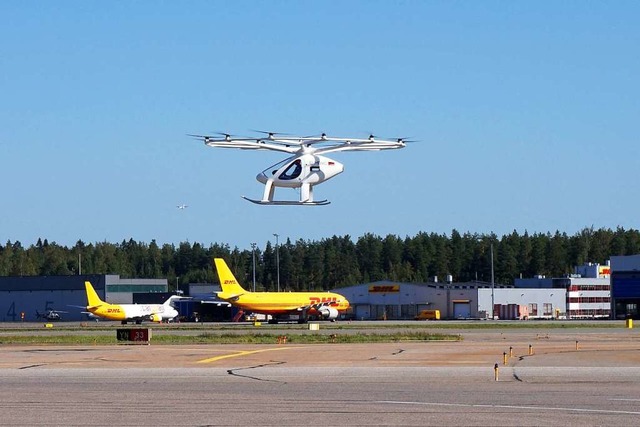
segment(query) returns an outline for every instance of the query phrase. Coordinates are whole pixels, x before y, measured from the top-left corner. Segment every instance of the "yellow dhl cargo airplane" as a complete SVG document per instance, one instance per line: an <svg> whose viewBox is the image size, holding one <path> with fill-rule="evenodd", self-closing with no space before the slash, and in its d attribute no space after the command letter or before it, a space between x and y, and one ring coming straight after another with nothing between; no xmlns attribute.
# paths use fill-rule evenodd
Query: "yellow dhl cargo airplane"
<svg viewBox="0 0 640 427"><path fill-rule="evenodd" d="M215 263L222 291L217 293L218 298L244 310L256 313L271 315L274 323L280 319L289 318L289 315L298 315L300 324L312 318L334 320L343 312L349 308L349 301L340 294L328 292L249 292L242 288L223 259L215 258Z"/></svg>
<svg viewBox="0 0 640 427"><path fill-rule="evenodd" d="M120 321L125 325L129 321L139 324L143 321L161 322L175 318L180 313L171 305L174 300L182 298L178 296L172 296L162 304L112 304L102 301L89 281L85 281L85 285L88 303L86 311L95 316L106 319Z"/></svg>

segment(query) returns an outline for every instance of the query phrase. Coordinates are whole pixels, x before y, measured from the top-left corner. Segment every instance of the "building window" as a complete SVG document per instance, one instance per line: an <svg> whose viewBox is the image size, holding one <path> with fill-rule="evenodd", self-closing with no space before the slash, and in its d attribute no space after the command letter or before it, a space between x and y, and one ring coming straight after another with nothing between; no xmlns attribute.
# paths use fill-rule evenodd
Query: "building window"
<svg viewBox="0 0 640 427"><path fill-rule="evenodd" d="M543 315L547 316L553 314L553 305L550 303L544 303L543 306Z"/></svg>
<svg viewBox="0 0 640 427"><path fill-rule="evenodd" d="M538 314L538 310L537 303L530 303L529 306L529 315L532 316L537 316Z"/></svg>

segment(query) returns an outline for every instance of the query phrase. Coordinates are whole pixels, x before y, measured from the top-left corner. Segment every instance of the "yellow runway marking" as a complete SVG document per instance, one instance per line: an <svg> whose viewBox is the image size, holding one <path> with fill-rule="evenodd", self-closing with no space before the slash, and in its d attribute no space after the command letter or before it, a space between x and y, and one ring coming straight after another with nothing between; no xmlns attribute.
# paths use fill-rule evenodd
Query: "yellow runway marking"
<svg viewBox="0 0 640 427"><path fill-rule="evenodd" d="M228 358L238 357L253 354L270 351L274 351L290 349L299 348L297 347L278 347L276 348L272 348L256 350L246 351L240 351L233 353L200 360L196 363L209 363Z"/></svg>

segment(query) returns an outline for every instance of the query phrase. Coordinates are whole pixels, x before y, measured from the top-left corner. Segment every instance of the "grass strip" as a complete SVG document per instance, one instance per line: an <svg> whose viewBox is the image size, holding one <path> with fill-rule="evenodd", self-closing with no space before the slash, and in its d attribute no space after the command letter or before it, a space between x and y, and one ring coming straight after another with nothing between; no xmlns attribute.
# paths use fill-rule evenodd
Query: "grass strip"
<svg viewBox="0 0 640 427"><path fill-rule="evenodd" d="M377 343L411 341L462 341L462 336L450 334L438 334L422 332L403 332L386 334L382 333L338 334L297 334L287 335L286 343L305 344L350 343ZM274 344L281 342L284 335L263 333L232 334L224 333L219 334L211 333L203 333L196 335L172 335L154 334L151 340L152 344L184 345L193 344ZM44 344L55 345L109 345L117 343L114 332L114 336L102 335L16 335L0 337L0 345L40 345Z"/></svg>
<svg viewBox="0 0 640 427"><path fill-rule="evenodd" d="M321 328L326 331L355 330L383 330L388 329L417 331L432 330L507 330L514 329L521 330L534 329L538 330L581 329L600 328L604 329L625 327L624 321L469 321L461 322L435 321L418 321L385 324L385 322L365 323L356 322L348 323L344 322L328 323L322 323ZM166 330L197 331L207 331L213 329L217 331L255 331L257 327L249 323L227 325L223 323L212 324L206 323L197 324L183 323L181 324L146 324L138 327L153 328L154 332ZM65 331L113 331L118 328L125 327L118 324L90 324L74 325L62 324L59 328ZM267 332L271 329L285 330L309 330L308 325L286 324L270 325L264 323L259 327ZM11 333L15 332L42 331L42 326L10 327L4 327L0 322L0 333L4 332ZM53 325L58 328L58 323Z"/></svg>

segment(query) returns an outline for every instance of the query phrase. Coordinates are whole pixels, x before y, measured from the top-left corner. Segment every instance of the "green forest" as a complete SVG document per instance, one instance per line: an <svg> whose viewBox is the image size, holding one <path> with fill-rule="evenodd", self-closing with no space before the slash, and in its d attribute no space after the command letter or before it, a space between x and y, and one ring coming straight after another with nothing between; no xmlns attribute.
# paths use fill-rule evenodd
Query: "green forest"
<svg viewBox="0 0 640 427"><path fill-rule="evenodd" d="M79 241L71 248L41 239L27 248L17 241L0 246L0 276L68 275L85 274L117 274L124 278L167 278L171 288L189 283L218 283L211 259L219 256L226 260L245 288L252 288L254 259L257 290L275 290L279 281L281 290L325 290L379 280L407 282L425 282L436 276L442 281L449 274L458 282L477 280L489 282L491 278L491 256L493 252L495 284L512 284L515 278L542 275L557 277L572 273L575 266L590 262L603 264L613 255L640 254L640 231L632 229L596 229L586 228L572 236L560 232L531 234L514 232L499 237L494 234L461 233L453 229L450 235L421 232L411 237L364 235L356 239L349 236L335 236L317 241L287 240L276 247L269 242L262 248L232 248L226 243L213 243L207 246L200 243L183 242L178 245L136 242L132 239L118 243L87 243Z"/></svg>

